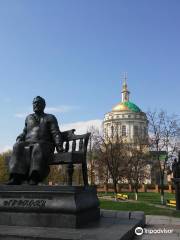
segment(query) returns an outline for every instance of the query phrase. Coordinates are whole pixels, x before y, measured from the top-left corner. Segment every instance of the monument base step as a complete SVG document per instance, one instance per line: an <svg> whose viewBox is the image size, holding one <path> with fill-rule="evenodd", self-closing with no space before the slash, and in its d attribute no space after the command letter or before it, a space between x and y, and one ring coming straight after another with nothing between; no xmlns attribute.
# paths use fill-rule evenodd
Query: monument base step
<svg viewBox="0 0 180 240"><path fill-rule="evenodd" d="M145 223L145 217L143 212L135 212L117 211L101 210L101 217L99 221L90 223L84 227L79 229L73 228L64 228L34 227L12 226L0 225L0 240L44 240L110 240L108 239L115 240L130 240L134 238L135 234L135 227L139 226L143 227Z"/></svg>
<svg viewBox="0 0 180 240"><path fill-rule="evenodd" d="M99 219L100 211L99 207L94 209L90 209L82 212L75 213L77 214L55 213L44 213L14 212L0 212L0 225L22 226L41 227L53 227L76 228L81 227L89 222L94 221Z"/></svg>
<svg viewBox="0 0 180 240"><path fill-rule="evenodd" d="M22 186L24 185L16 186L12 186L0 185L0 225L16 226L39 227L48 227L77 228L82 227L92 221L98 220L100 216L99 201L97 197L96 188L92 186L87 187L81 186Z"/></svg>

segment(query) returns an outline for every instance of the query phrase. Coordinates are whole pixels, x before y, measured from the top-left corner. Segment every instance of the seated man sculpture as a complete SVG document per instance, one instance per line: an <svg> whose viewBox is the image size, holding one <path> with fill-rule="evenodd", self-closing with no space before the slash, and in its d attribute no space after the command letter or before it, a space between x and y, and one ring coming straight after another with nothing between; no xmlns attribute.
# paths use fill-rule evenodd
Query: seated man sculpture
<svg viewBox="0 0 180 240"><path fill-rule="evenodd" d="M62 152L63 150L60 130L59 129L57 120L55 116L51 114L43 113L46 105L45 101L42 97L38 96L33 99L33 108L34 114L27 115L25 122L25 126L22 134L17 137L16 142L13 148L12 156L9 163L10 177L8 184L11 185L19 185L26 181L31 185L36 185L40 182L45 178L46 178L49 172L49 168L48 161L52 158L54 153L55 147L58 152ZM29 157L26 157L28 151Z"/></svg>
<svg viewBox="0 0 180 240"><path fill-rule="evenodd" d="M180 178L180 150L178 153L178 162L177 159L174 159L174 161L172 165L172 170L174 179L175 178Z"/></svg>

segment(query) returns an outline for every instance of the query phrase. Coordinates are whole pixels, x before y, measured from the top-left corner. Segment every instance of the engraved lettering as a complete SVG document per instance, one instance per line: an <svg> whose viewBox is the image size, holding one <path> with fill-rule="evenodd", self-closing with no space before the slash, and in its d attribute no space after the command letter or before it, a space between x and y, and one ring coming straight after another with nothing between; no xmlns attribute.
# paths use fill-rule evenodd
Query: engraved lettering
<svg viewBox="0 0 180 240"><path fill-rule="evenodd" d="M4 206L9 206L9 201L4 201Z"/></svg>
<svg viewBox="0 0 180 240"><path fill-rule="evenodd" d="M28 199L24 200L15 199L13 200L4 200L3 205L3 206L8 207L16 207L31 208L42 208L46 207L46 200L33 200L35 199L27 200Z"/></svg>
<svg viewBox="0 0 180 240"><path fill-rule="evenodd" d="M17 200L13 200L12 203L12 207L16 205L17 205L18 201Z"/></svg>

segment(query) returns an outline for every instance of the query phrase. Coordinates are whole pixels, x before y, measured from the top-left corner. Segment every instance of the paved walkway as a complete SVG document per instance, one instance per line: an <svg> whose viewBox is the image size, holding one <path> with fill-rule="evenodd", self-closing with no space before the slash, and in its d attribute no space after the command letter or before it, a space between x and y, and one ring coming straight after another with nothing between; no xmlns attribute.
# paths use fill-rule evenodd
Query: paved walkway
<svg viewBox="0 0 180 240"><path fill-rule="evenodd" d="M165 216L160 216L146 215L146 231L154 230L163 231L163 232L166 231L166 233L145 233L141 236L138 236L134 239L137 240L180 240L180 218L169 217ZM167 233L167 231L171 232L173 233Z"/></svg>

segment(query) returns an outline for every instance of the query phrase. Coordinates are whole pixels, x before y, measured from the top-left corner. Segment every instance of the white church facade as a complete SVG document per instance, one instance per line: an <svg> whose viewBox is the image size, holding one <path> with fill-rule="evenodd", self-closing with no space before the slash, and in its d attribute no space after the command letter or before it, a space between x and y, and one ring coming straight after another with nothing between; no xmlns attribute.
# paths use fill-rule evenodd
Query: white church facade
<svg viewBox="0 0 180 240"><path fill-rule="evenodd" d="M122 137L126 139L126 142L132 143L136 141L138 137L139 138L146 140L147 140L148 136L148 122L146 114L140 109L137 105L130 101L130 93L127 86L126 80L125 80L122 87L122 97L121 102L114 106L110 112L106 113L104 117L103 126L104 134L106 138L117 136L117 135Z"/></svg>

